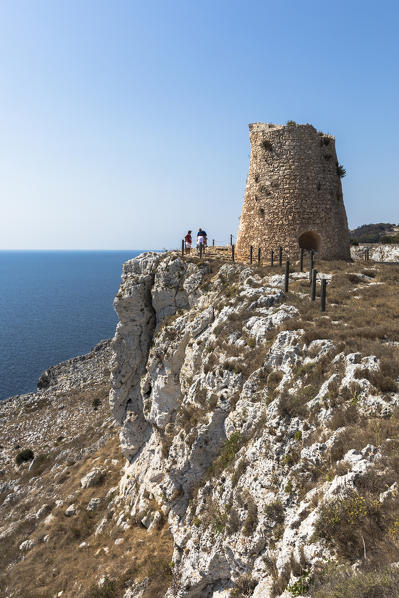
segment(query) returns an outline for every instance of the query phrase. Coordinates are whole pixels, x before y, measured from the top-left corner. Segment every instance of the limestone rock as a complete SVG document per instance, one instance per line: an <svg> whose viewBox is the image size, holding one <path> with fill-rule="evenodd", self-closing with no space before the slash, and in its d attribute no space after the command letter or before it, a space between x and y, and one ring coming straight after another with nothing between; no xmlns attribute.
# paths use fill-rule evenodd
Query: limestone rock
<svg viewBox="0 0 399 598"><path fill-rule="evenodd" d="M89 488L101 484L107 472L102 468L95 468L81 479L80 483L82 488Z"/></svg>

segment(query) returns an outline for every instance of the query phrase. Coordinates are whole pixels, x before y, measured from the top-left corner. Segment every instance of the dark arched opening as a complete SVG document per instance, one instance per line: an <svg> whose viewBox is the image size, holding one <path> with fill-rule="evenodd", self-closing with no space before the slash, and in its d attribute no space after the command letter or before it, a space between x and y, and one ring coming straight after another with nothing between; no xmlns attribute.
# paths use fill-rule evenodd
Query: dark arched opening
<svg viewBox="0 0 399 598"><path fill-rule="evenodd" d="M304 249L311 250L318 252L320 248L321 239L319 234L313 231L308 231L301 234L298 239L299 247Z"/></svg>

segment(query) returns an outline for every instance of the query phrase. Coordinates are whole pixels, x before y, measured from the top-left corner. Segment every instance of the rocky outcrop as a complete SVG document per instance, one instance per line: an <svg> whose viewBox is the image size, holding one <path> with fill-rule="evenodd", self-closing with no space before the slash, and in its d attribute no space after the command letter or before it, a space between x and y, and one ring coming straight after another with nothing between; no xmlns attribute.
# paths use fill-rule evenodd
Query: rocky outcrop
<svg viewBox="0 0 399 598"><path fill-rule="evenodd" d="M379 245L367 245L351 246L351 256L353 259L364 260L365 256L366 249L370 250L369 251L369 259L376 262L380 262L399 263L399 245L393 244L383 244Z"/></svg>
<svg viewBox="0 0 399 598"><path fill-rule="evenodd" d="M111 339L107 339L102 341L92 348L89 353L68 360L51 367L42 374L39 379L37 384L38 390L45 390L51 387L64 391L86 386L97 380L99 381L107 378L109 367Z"/></svg>
<svg viewBox="0 0 399 598"><path fill-rule="evenodd" d="M283 590L303 572L335 556L333 551L315 531L322 505L338 496L348 496L371 471L377 471L382 458L378 448L368 442L357 450L344 441L351 409L378 418L389 417L399 400L394 387L380 394L368 379L379 370L378 358L357 353L346 354L329 339L309 340L295 321L298 314L296 307L287 303L282 289L282 277L257 274L242 264L191 263L175 253L162 254L146 253L124 264L122 283L114 304L120 319L113 344L110 402L113 415L121 427L121 443L127 462L120 486L120 496L129 515L151 530L160 518L167 517L174 541L173 580L167 598L233 597L246 579L246 596L261 598L290 595ZM298 272L296 279L309 276ZM132 589L128 596L139 596Z"/></svg>

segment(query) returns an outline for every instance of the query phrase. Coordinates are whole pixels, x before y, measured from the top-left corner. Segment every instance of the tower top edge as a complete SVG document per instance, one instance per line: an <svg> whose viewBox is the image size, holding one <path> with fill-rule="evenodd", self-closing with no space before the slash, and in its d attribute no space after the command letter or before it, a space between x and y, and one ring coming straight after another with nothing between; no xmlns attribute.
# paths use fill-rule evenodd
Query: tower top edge
<svg viewBox="0 0 399 598"><path fill-rule="evenodd" d="M286 128L308 128L312 129L316 132L321 136L329 137L335 139L333 135L321 131L317 131L314 126L308 123L304 124L299 124L292 122L289 124L283 124L285 125L280 124L259 122L249 123L249 128L250 132L255 131L261 131L280 130Z"/></svg>

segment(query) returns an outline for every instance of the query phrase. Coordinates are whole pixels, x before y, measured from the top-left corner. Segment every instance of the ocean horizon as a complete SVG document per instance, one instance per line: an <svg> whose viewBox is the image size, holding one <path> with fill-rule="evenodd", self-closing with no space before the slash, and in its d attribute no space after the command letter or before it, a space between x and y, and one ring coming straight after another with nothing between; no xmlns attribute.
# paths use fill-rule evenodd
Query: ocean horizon
<svg viewBox="0 0 399 598"><path fill-rule="evenodd" d="M112 304L120 284L122 263L148 250L0 250L0 401L12 396L36 391L38 380L43 371L56 364L87 352L100 341L114 335L117 319Z"/></svg>

